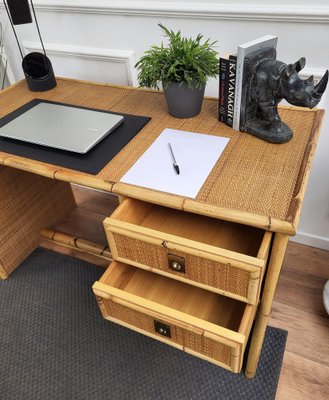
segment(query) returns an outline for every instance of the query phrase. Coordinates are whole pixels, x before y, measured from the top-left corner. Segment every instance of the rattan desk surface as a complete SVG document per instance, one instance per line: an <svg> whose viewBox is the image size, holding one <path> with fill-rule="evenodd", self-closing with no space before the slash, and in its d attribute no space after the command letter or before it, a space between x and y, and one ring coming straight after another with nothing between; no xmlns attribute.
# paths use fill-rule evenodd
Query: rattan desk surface
<svg viewBox="0 0 329 400"><path fill-rule="evenodd" d="M324 111L289 107L280 109L282 118L294 131L294 137L289 143L278 145L270 144L245 133L234 131L217 120L217 101L213 99L205 99L200 116L184 120L173 118L168 114L163 94L156 92L130 88L106 85L59 78L57 87L47 92L30 92L23 81L3 91L0 96L0 116L5 115L35 97L56 101L126 113L149 116L153 118L132 141L104 168L95 176L32 160L0 152L0 163L6 165L57 179L93 187L171 207L255 226L281 233L294 234L298 222L311 162L314 153ZM166 127L177 129L229 137L231 140L195 199L186 198L120 183L120 179L162 131Z"/></svg>

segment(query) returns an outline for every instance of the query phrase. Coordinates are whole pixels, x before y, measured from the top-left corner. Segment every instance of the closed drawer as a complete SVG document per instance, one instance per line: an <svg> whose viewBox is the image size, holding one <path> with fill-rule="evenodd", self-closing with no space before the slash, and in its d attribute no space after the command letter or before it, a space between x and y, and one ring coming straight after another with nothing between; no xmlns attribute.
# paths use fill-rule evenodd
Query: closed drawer
<svg viewBox="0 0 329 400"><path fill-rule="evenodd" d="M271 233L255 228L180 211L127 198L120 205L109 218L105 219L104 226L114 259L170 277L242 301L252 304L256 304L267 259L271 240Z"/></svg>
<svg viewBox="0 0 329 400"><path fill-rule="evenodd" d="M169 344L175 347L219 365L233 372L237 372L241 370L243 355L255 314L256 307L221 295L125 264L114 261L99 281L95 282L93 289L103 315L107 319Z"/></svg>

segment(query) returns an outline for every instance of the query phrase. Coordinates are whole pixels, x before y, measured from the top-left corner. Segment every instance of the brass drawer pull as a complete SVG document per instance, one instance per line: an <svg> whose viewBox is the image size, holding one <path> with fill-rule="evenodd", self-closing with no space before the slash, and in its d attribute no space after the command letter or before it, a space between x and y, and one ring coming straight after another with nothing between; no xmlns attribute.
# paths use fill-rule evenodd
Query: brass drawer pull
<svg viewBox="0 0 329 400"><path fill-rule="evenodd" d="M182 273L185 273L185 259L182 257L172 254L168 254L168 265L171 270Z"/></svg>
<svg viewBox="0 0 329 400"><path fill-rule="evenodd" d="M171 333L170 326L167 325L159 321L155 320L154 321L154 325L155 331L163 336L171 338Z"/></svg>
<svg viewBox="0 0 329 400"><path fill-rule="evenodd" d="M177 271L181 271L182 269L182 264L181 266L178 262L174 261L171 263L171 268Z"/></svg>

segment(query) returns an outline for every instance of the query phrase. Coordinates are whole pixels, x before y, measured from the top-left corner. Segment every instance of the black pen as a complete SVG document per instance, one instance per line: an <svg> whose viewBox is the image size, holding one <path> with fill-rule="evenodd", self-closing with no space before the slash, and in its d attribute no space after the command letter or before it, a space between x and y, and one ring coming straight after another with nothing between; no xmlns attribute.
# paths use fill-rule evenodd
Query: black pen
<svg viewBox="0 0 329 400"><path fill-rule="evenodd" d="M172 148L170 143L168 143L169 150L172 158L173 164L173 166L177 174L180 174L179 166L178 165L175 158Z"/></svg>

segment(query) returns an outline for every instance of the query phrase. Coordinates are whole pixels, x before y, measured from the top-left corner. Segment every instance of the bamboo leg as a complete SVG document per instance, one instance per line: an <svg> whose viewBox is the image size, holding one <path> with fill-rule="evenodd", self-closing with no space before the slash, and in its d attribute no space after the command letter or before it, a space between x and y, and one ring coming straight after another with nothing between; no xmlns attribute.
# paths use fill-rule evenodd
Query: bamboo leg
<svg viewBox="0 0 329 400"><path fill-rule="evenodd" d="M255 375L263 342L268 319L271 309L276 288L288 242L289 236L277 233L275 235L266 278L265 284L259 309L255 325L248 357L245 375L249 378L253 378Z"/></svg>
<svg viewBox="0 0 329 400"><path fill-rule="evenodd" d="M0 169L0 279L6 279L10 274L40 243L40 231L43 227L58 223L75 207L75 201L70 184L66 182L61 182L45 177L3 166Z"/></svg>

